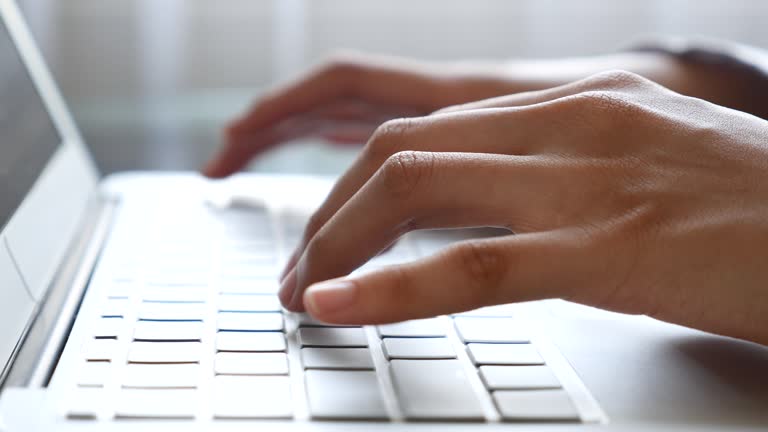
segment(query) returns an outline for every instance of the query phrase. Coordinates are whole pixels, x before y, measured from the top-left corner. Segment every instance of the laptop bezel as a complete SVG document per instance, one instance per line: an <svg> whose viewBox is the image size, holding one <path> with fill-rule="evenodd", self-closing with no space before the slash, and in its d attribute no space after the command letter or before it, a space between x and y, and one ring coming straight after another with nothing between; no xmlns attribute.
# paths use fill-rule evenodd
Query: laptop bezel
<svg viewBox="0 0 768 432"><path fill-rule="evenodd" d="M71 242L87 204L97 187L99 176L74 122L22 16L14 2L10 0L0 0L0 13L23 61L61 138L61 143L1 233L5 239L30 292L38 303L43 298L67 247Z"/></svg>
<svg viewBox="0 0 768 432"><path fill-rule="evenodd" d="M72 118L17 5L11 0L0 0L0 15L34 86L61 139L60 143L0 233L0 241L6 249L17 273L34 305L23 317L7 317L14 322L6 322L0 316L0 332L9 332L3 337L18 341L17 350L21 347L21 342L29 330L29 325L44 304L48 290L52 284L67 252L80 229L80 223L97 187L99 176ZM13 353L6 363L13 362L17 354Z"/></svg>

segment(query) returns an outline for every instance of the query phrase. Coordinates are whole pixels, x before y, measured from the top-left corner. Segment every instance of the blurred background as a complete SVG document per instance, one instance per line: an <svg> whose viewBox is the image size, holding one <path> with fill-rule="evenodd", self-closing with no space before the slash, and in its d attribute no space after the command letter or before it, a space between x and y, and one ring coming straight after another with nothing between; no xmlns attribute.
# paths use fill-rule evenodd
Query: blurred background
<svg viewBox="0 0 768 432"><path fill-rule="evenodd" d="M221 127L255 100L266 86L288 79L338 49L352 49L433 59L548 57L604 53L619 50L646 35L705 35L768 47L768 0L464 0L387 0L18 0L66 99L103 173L133 169L198 169L219 144ZM334 148L318 142L299 142L274 150L255 161L250 168L261 171L333 174L345 169L356 150Z"/></svg>

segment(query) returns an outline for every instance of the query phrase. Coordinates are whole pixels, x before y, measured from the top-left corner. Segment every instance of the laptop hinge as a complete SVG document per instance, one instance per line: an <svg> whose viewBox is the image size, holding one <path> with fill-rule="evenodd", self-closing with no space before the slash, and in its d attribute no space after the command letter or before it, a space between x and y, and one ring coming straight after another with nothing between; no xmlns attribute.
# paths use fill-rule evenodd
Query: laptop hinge
<svg viewBox="0 0 768 432"><path fill-rule="evenodd" d="M59 357L70 331L95 264L109 233L117 205L117 200L96 195L88 206L77 234L65 254L64 259L55 276L22 343L18 346L12 365L2 387L20 387L37 388L46 386L58 362Z"/></svg>

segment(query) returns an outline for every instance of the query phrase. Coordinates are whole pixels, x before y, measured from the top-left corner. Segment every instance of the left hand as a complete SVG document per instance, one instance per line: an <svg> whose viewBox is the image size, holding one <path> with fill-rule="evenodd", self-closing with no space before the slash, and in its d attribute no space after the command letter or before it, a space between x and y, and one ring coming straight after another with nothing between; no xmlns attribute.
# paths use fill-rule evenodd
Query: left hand
<svg viewBox="0 0 768 432"><path fill-rule="evenodd" d="M364 324L397 321L468 310L487 305L558 297L620 312L639 313L709 331L768 343L768 265L768 125L764 120L673 92L631 73L611 71L555 89L501 97L445 110L430 116L388 122L377 130L354 165L347 171L312 218L280 293L284 305L291 310L306 310L319 319L333 323ZM460 243L435 256L351 278L310 285L347 274L407 232L418 228L493 226L509 228L516 235Z"/></svg>

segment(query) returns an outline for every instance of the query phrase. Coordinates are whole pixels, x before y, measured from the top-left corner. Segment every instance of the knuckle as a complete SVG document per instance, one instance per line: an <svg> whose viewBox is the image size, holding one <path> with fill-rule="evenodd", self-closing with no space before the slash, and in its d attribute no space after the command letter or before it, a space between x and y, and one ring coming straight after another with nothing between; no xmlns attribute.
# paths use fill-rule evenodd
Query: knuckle
<svg viewBox="0 0 768 432"><path fill-rule="evenodd" d="M595 75L591 78L592 82L601 88L614 90L635 88L647 85L650 81L643 77L635 73L624 70L609 70Z"/></svg>
<svg viewBox="0 0 768 432"><path fill-rule="evenodd" d="M387 159L380 170L380 181L385 192L388 193L397 200L402 199L406 199L414 195L416 191L424 187L430 180L433 174L435 159L434 154L427 152L403 151L394 154Z"/></svg>
<svg viewBox="0 0 768 432"><path fill-rule="evenodd" d="M413 126L413 120L408 118L401 118L387 121L378 127L372 135L366 147L366 152L368 157L379 164L395 153L405 148L406 137Z"/></svg>
<svg viewBox="0 0 768 432"><path fill-rule="evenodd" d="M485 242L475 241L468 241L456 247L454 252L459 268L463 270L470 281L476 285L479 289L474 291L481 293L487 298L489 296L494 297L495 293L500 290L501 284L505 277L507 270L507 264L505 256L497 246Z"/></svg>
<svg viewBox="0 0 768 432"><path fill-rule="evenodd" d="M573 108L588 116L590 120L596 124L601 124L613 131L618 126L617 122L635 121L646 113L645 107L624 93L612 90L593 90L580 93L572 98Z"/></svg>
<svg viewBox="0 0 768 432"><path fill-rule="evenodd" d="M369 68L363 56L346 53L332 55L317 67L310 74L308 80L313 81L320 81L331 87L337 87L342 93L353 94L358 93L358 85L362 77Z"/></svg>
<svg viewBox="0 0 768 432"><path fill-rule="evenodd" d="M387 121L379 126L372 135L366 147L364 157L371 161L375 166L379 166L394 154L406 148L406 138L413 125L413 120L406 118Z"/></svg>

